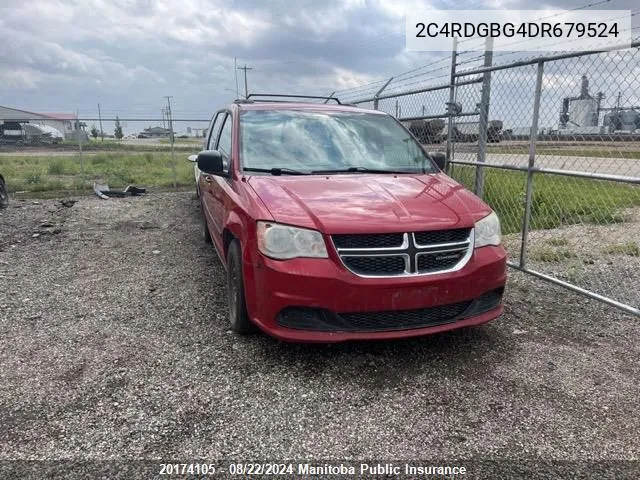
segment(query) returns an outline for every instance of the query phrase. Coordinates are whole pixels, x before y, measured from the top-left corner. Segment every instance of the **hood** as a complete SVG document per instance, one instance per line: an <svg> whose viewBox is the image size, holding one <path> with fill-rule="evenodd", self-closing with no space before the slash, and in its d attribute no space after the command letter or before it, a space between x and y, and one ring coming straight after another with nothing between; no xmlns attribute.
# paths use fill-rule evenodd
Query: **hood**
<svg viewBox="0 0 640 480"><path fill-rule="evenodd" d="M402 174L394 175L347 174L324 176L251 176L248 182L260 198L276 222L316 229L327 234L344 233L377 233L472 227L475 221L490 213L490 209L478 198L445 174L417 175Z"/></svg>

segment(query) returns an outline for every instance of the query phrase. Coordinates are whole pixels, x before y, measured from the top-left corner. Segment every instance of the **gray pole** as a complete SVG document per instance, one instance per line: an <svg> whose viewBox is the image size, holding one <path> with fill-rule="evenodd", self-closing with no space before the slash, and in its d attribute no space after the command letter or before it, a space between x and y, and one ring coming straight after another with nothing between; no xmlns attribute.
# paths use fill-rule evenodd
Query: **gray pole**
<svg viewBox="0 0 640 480"><path fill-rule="evenodd" d="M76 112L76 132L78 141L79 153L79 159L81 172L82 184L82 191L85 187L85 178L84 167L82 147L82 138L80 126L79 111L78 109Z"/></svg>
<svg viewBox="0 0 640 480"><path fill-rule="evenodd" d="M486 149L488 129L488 124L490 100L491 72L489 70L483 74L483 78L480 107L479 118L477 163L484 163L486 159ZM476 169L476 175L474 189L474 193L482 198L484 187L484 168L479 165ZM487 37L485 45L484 63L484 67L490 67L492 63L493 51L493 37Z"/></svg>
<svg viewBox="0 0 640 480"><path fill-rule="evenodd" d="M101 137L101 141L104 142L104 137L103 126L102 122L100 105L98 102L98 108L99 120Z"/></svg>
<svg viewBox="0 0 640 480"><path fill-rule="evenodd" d="M526 250L531 213L533 186L533 180L535 164L536 146L538 131L539 115L541 96L544 68L544 62L540 61L538 64L533 111L532 124L530 134L529 157L525 198L525 210L523 218L520 256L520 260L519 264L522 269L526 269L527 252Z"/></svg>
<svg viewBox="0 0 640 480"><path fill-rule="evenodd" d="M394 77L390 77L388 81L375 93L374 98L373 106L374 110L378 110L379 98L380 95L392 81Z"/></svg>
<svg viewBox="0 0 640 480"><path fill-rule="evenodd" d="M245 98L248 98L248 91L247 72L248 70L252 70L252 68L251 67L247 67L246 64L242 67L236 67L240 70L242 70L244 71L245 91Z"/></svg>
<svg viewBox="0 0 640 480"><path fill-rule="evenodd" d="M450 75L449 99L448 122L445 168L445 172L449 172L450 163L453 159L453 111L456 93L455 91L457 56L457 48L458 38L454 36L453 40Z"/></svg>
<svg viewBox="0 0 640 480"><path fill-rule="evenodd" d="M174 143L174 134L172 122L171 105L170 100L173 96L165 96L168 105L167 109L167 113L168 123L170 131L171 152L172 158L172 164L173 184L175 190L177 187L177 177L175 156Z"/></svg>
<svg viewBox="0 0 640 480"><path fill-rule="evenodd" d="M239 97L238 75L237 61L235 56L234 58L234 68L235 74L236 94L236 99L240 98Z"/></svg>

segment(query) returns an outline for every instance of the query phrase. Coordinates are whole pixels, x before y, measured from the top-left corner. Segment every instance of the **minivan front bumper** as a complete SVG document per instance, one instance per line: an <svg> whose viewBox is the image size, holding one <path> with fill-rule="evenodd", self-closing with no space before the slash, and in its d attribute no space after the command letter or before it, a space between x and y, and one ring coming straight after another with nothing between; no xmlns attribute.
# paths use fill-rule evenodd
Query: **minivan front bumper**
<svg viewBox="0 0 640 480"><path fill-rule="evenodd" d="M503 310L501 298L506 281L506 251L500 246L487 246L475 250L465 267L455 272L399 277L362 278L346 270L336 258L320 259L302 258L280 261L258 255L251 261L245 257L244 274L248 314L254 323L270 335L286 341L301 342L338 342L352 340L377 340L420 336L485 323L499 316Z"/></svg>

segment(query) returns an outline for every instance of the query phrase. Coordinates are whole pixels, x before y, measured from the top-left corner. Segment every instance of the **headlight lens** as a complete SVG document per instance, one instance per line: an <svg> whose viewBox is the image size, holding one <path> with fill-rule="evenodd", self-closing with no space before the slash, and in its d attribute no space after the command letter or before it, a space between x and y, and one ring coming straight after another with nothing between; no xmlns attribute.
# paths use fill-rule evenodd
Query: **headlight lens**
<svg viewBox="0 0 640 480"><path fill-rule="evenodd" d="M295 227L268 222L259 221L257 224L258 245L260 252L269 257L277 259L290 259L299 257L328 258L325 242L320 232L313 230Z"/></svg>
<svg viewBox="0 0 640 480"><path fill-rule="evenodd" d="M475 223L475 248L477 248L489 245L500 245L501 241L501 232L500 221L494 211L492 213Z"/></svg>

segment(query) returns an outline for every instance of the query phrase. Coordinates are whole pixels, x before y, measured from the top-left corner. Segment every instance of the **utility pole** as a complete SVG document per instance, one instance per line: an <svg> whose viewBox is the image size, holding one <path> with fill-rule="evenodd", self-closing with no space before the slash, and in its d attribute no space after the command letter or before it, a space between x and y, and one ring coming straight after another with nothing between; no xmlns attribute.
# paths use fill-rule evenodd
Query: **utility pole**
<svg viewBox="0 0 640 480"><path fill-rule="evenodd" d="M100 124L100 127L101 141L104 142L104 137L103 126L101 116L101 112L100 105L98 102L99 126Z"/></svg>
<svg viewBox="0 0 640 480"><path fill-rule="evenodd" d="M174 134L172 122L171 104L170 99L171 101L172 96L164 96L167 100L167 116L170 133L171 150L172 158L172 168L174 189L178 188L177 187L177 177L175 157L174 142Z"/></svg>
<svg viewBox="0 0 640 480"><path fill-rule="evenodd" d="M236 94L236 99L240 98L239 97L238 75L238 71L236 57L234 57L234 68L235 74Z"/></svg>
<svg viewBox="0 0 640 480"><path fill-rule="evenodd" d="M238 70L242 70L244 71L245 91L245 98L248 98L248 91L247 76L247 72L248 70L252 70L252 68L246 66L246 64L242 67L237 67Z"/></svg>
<svg viewBox="0 0 640 480"><path fill-rule="evenodd" d="M162 110L161 108L162 114L163 128L166 128L165 119L165 114L166 110L163 106Z"/></svg>

